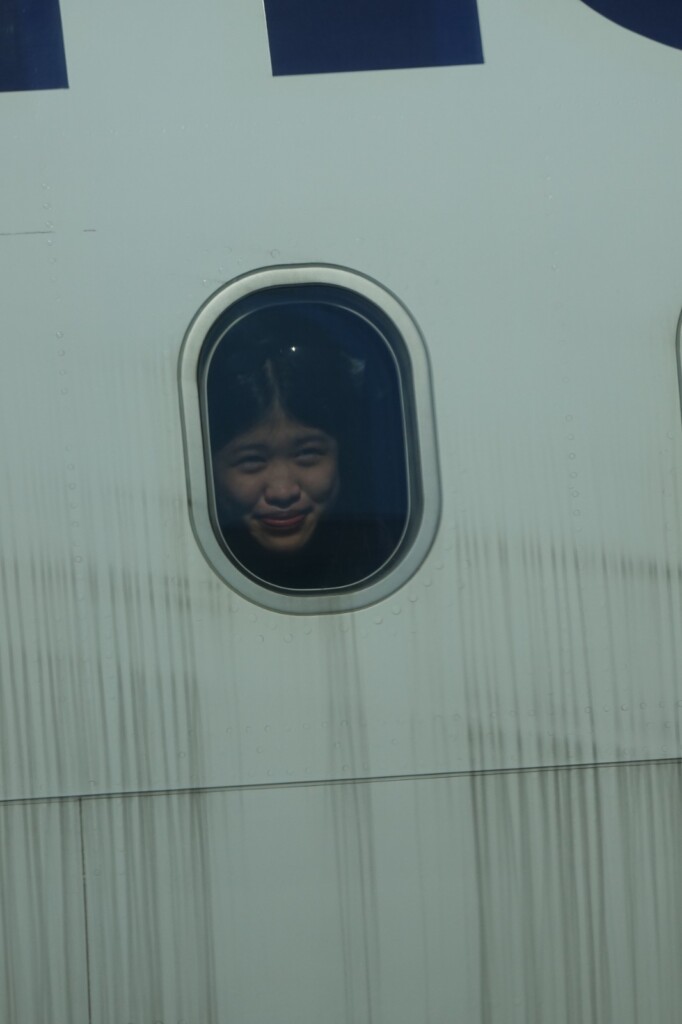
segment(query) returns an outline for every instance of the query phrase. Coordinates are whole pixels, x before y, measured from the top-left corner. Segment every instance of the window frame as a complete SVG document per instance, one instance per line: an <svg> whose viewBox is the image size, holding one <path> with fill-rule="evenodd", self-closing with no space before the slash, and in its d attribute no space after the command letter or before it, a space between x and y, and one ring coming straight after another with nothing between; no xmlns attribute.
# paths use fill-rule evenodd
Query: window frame
<svg viewBox="0 0 682 1024"><path fill-rule="evenodd" d="M373 279L347 268L323 264L304 264L261 268L242 275L221 287L203 304L190 323L181 348L179 364L179 388L190 518L197 544L213 570L235 593L269 610L289 614L327 614L351 612L380 602L404 585L419 568L432 545L440 519L440 481L429 362L425 344L415 320L398 298ZM205 344L218 320L224 317L235 303L258 292L302 285L328 286L356 294L366 308L367 303L376 307L395 335L394 343L384 330L380 330L397 366L403 406L403 423L406 441L404 457L408 481L408 515L405 531L393 555L378 571L365 579L336 589L297 591L275 587L248 574L229 557L215 532L215 503L205 404L200 393L199 370ZM397 338L403 351L395 351Z"/></svg>

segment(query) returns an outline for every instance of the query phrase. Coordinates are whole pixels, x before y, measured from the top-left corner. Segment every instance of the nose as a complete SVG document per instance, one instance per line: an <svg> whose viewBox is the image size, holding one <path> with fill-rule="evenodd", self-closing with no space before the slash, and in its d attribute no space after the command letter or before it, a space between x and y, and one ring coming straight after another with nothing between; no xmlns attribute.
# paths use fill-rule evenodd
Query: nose
<svg viewBox="0 0 682 1024"><path fill-rule="evenodd" d="M290 466L284 465L273 465L266 481L264 492L264 497L267 503L279 508L286 508L296 503L302 494L295 474Z"/></svg>

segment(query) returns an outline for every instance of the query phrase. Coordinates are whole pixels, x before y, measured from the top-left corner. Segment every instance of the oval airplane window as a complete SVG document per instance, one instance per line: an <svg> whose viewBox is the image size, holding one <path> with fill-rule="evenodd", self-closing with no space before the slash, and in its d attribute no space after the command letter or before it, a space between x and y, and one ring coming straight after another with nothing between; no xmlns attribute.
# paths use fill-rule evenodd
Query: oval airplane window
<svg viewBox="0 0 682 1024"><path fill-rule="evenodd" d="M249 599L279 612L308 613L348 611L376 602L395 590L415 571L429 549L438 521L440 501L428 364L420 334L407 309L377 283L343 268L310 265L262 269L235 280L216 293L197 314L187 333L181 356L180 374L191 512L196 536L211 565L231 587Z"/></svg>

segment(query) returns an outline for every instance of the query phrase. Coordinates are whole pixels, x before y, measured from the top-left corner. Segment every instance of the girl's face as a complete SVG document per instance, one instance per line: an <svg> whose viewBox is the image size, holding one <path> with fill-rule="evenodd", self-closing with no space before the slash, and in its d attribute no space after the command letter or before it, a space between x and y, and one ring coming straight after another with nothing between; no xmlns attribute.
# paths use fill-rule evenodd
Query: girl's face
<svg viewBox="0 0 682 1024"><path fill-rule="evenodd" d="M321 521L333 507L339 492L338 450L336 441L322 430L306 426L292 419L277 406L254 427L233 439L215 457L215 477L221 496L226 502L231 516L245 527L255 541L267 550L279 553L296 553L309 542Z"/></svg>

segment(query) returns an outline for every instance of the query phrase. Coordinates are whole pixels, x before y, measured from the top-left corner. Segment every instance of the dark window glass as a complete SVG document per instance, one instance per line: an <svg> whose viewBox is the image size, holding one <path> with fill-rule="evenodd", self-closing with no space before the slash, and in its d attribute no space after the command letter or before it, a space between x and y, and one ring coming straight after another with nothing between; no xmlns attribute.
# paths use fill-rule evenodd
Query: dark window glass
<svg viewBox="0 0 682 1024"><path fill-rule="evenodd" d="M330 590L354 586L386 569L400 551L410 514L409 479L401 344L390 322L374 304L347 290L330 286L303 285L262 290L234 303L209 331L198 366L214 531L230 559L245 573L272 588L301 591Z"/></svg>

